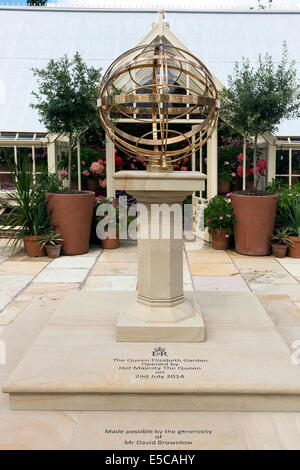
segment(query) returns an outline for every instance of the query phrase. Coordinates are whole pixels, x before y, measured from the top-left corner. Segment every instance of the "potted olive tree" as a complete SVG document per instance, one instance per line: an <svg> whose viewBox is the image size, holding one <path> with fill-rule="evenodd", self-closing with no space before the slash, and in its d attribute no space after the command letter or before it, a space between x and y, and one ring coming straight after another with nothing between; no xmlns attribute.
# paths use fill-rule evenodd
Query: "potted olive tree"
<svg viewBox="0 0 300 470"><path fill-rule="evenodd" d="M94 192L88 191L71 191L71 177L72 145L74 141L78 141L83 133L90 127L96 126L99 121L97 114L97 88L101 75L101 70L86 65L77 52L71 61L66 55L57 61L51 59L45 69L33 69L34 75L37 79L38 91L33 93L37 100L37 104L31 104L33 108L37 109L41 120L49 132L57 134L66 134L69 140L68 167L67 173L68 179L68 191L46 194L48 211L51 216L51 222L63 239L63 253L69 255L78 255L88 252L91 227L93 212Z"/></svg>
<svg viewBox="0 0 300 470"><path fill-rule="evenodd" d="M260 55L257 68L251 66L249 60L243 59L241 65L236 62L233 75L228 77L228 87L221 92L221 114L225 122L249 139L253 139L253 168L254 186L253 190L233 192L231 198L236 220L234 230L236 251L242 254L256 256L269 254L272 234L274 229L276 210L278 195L257 191L258 176L260 172L257 163L257 149L258 137L267 132L274 132L282 119L287 119L299 116L300 102L300 87L296 75L295 62L289 64L286 44L284 44L281 63L275 67L272 58L268 53L263 59Z"/></svg>

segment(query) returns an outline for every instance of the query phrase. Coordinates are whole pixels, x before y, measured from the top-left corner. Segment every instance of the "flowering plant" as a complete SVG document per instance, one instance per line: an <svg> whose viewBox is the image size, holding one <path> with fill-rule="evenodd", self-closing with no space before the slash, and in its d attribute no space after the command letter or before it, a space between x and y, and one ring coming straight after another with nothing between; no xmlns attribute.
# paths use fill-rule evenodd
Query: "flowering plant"
<svg viewBox="0 0 300 470"><path fill-rule="evenodd" d="M216 229L221 228L226 228L227 232L226 238L233 234L233 225L235 220L233 210L230 199L230 193L226 197L220 196L216 196L207 202L204 211L204 227L207 227L212 234Z"/></svg>
<svg viewBox="0 0 300 470"><path fill-rule="evenodd" d="M267 170L267 163L264 159L259 159L256 163L256 172L257 176L262 176L264 175L266 170ZM254 170L252 161L249 165L249 160L247 154L246 156L246 178L253 181L254 179ZM242 153L238 155L238 160L240 164L237 168L237 173L242 179L243 175L243 155Z"/></svg>
<svg viewBox="0 0 300 470"><path fill-rule="evenodd" d="M243 141L236 139L219 139L218 144L218 176L219 180L229 181L233 181L237 174L237 169L239 160L238 157L242 149Z"/></svg>
<svg viewBox="0 0 300 470"><path fill-rule="evenodd" d="M137 216L128 216L128 208L131 206L125 198L126 203L121 205L120 202L120 198L106 198L102 196L95 197L94 219L97 224L100 221L105 220L107 228L119 228L122 223L126 224L126 227ZM98 209L100 205L105 205L101 214L97 215L99 213ZM121 211L120 208L120 204L121 206Z"/></svg>
<svg viewBox="0 0 300 470"><path fill-rule="evenodd" d="M105 220L108 228L118 228L120 223L120 219L119 200L112 198L106 198L101 196L95 197L95 205L94 212L95 222L97 223L103 220ZM99 214L98 209L100 205L106 205L103 209L103 213L100 215L96 215Z"/></svg>
<svg viewBox="0 0 300 470"><path fill-rule="evenodd" d="M91 174L94 176L100 177L104 172L105 174L105 169L102 158L97 161L93 161L90 166L89 169L89 170L82 170L85 171L85 175L88 176ZM89 171L89 175L87 174L88 172Z"/></svg>
<svg viewBox="0 0 300 470"><path fill-rule="evenodd" d="M190 171L191 169L191 159L188 157L186 157L181 160L176 162L175 162L172 164L174 172L175 171Z"/></svg>

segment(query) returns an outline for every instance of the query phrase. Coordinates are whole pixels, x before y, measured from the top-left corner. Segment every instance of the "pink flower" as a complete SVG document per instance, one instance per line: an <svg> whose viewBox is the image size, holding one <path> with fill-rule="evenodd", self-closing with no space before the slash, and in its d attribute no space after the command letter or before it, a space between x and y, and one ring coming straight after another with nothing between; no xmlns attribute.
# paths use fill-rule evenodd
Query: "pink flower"
<svg viewBox="0 0 300 470"><path fill-rule="evenodd" d="M257 165L256 172L257 170L257 175L261 174L265 173L264 172L267 168L267 163L266 161L261 159L257 161Z"/></svg>
<svg viewBox="0 0 300 470"><path fill-rule="evenodd" d="M237 159L239 162L243 161L243 153L240 153L237 157ZM248 157L246 154L246 159L247 161Z"/></svg>
<svg viewBox="0 0 300 470"><path fill-rule="evenodd" d="M243 166L241 165L240 164L237 168L237 172L240 177L243 177ZM246 177L250 175L249 174L253 173L253 167L252 169L246 168Z"/></svg>
<svg viewBox="0 0 300 470"><path fill-rule="evenodd" d="M85 176L89 176L90 174L91 173L87 170L85 170L81 173Z"/></svg>
<svg viewBox="0 0 300 470"><path fill-rule="evenodd" d="M67 170L63 170L65 169L61 170L60 171L60 176L63 178L67 177L68 173L67 174Z"/></svg>
<svg viewBox="0 0 300 470"><path fill-rule="evenodd" d="M182 171L187 171L188 169L188 167L183 166L179 169Z"/></svg>
<svg viewBox="0 0 300 470"><path fill-rule="evenodd" d="M232 216L229 214L225 215L229 218Z"/></svg>
<svg viewBox="0 0 300 470"><path fill-rule="evenodd" d="M206 219L206 222L209 223L210 221L210 219Z"/></svg>
<svg viewBox="0 0 300 470"><path fill-rule="evenodd" d="M230 236L231 235L227 234L226 233L225 238L229 238Z"/></svg>
<svg viewBox="0 0 300 470"><path fill-rule="evenodd" d="M117 155L115 155L115 165L118 166L122 167L123 161L121 157ZM135 159L134 161L136 161Z"/></svg>
<svg viewBox="0 0 300 470"><path fill-rule="evenodd" d="M221 216L220 215L219 220L223 220L223 216Z"/></svg>
<svg viewBox="0 0 300 470"><path fill-rule="evenodd" d="M90 167L90 170L95 173L101 173L104 169L104 168L103 164L102 164L98 162L93 162Z"/></svg>
<svg viewBox="0 0 300 470"><path fill-rule="evenodd" d="M81 164L84 165L85 165L85 161L81 161Z"/></svg>
<svg viewBox="0 0 300 470"><path fill-rule="evenodd" d="M227 193L226 196L227 197L231 197L231 193Z"/></svg>

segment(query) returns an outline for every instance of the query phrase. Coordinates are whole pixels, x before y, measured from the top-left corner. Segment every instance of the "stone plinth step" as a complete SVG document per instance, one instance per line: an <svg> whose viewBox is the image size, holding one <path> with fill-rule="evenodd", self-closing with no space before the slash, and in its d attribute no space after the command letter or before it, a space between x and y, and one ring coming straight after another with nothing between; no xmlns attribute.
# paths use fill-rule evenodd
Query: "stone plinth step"
<svg viewBox="0 0 300 470"><path fill-rule="evenodd" d="M96 292L82 291L70 293L60 305L44 329L37 338L4 387L4 392L9 393L11 408L17 410L157 410L300 411L300 368L291 362L291 353L258 300L252 293L201 293L197 297L206 328L206 343L133 343L116 341L116 325L120 311L135 299L136 292ZM186 293L187 298L194 294Z"/></svg>

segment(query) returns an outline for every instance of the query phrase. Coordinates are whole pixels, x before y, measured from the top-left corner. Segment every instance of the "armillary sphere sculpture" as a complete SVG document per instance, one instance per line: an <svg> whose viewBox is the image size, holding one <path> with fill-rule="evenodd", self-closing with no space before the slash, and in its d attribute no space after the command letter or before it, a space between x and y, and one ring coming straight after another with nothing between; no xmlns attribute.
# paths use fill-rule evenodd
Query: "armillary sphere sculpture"
<svg viewBox="0 0 300 470"><path fill-rule="evenodd" d="M161 43L139 46L126 52L113 62L104 75L100 85L98 105L101 121L107 134L117 147L131 157L137 156L147 163L147 170L151 172L171 172L173 168L172 163L189 156L207 142L217 123L219 103L217 90L210 72L196 57L182 49ZM199 118L199 124L186 132L182 132L174 128L173 121L188 115ZM120 118L129 118L134 120L138 123L143 123L141 135L132 135L121 128ZM140 125L135 127L136 131L142 127Z"/></svg>

